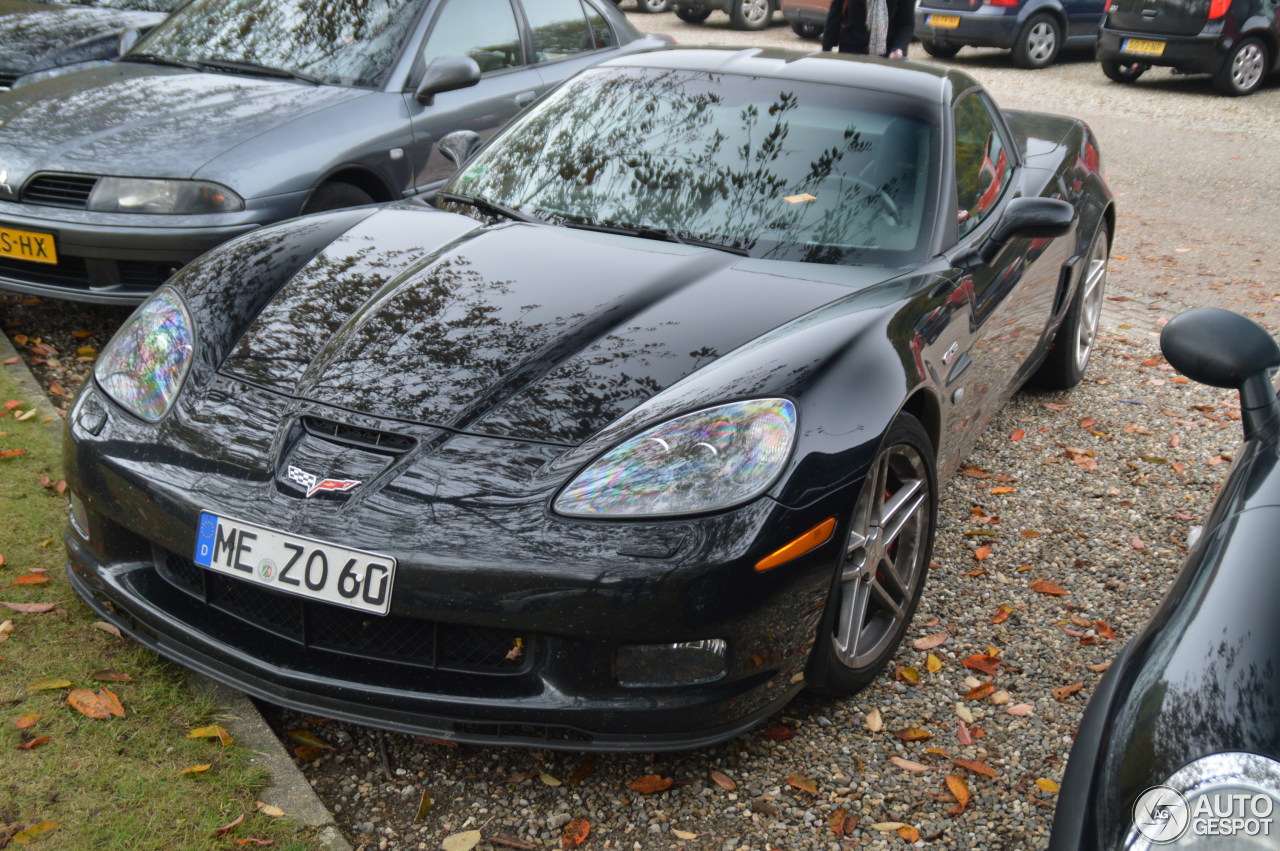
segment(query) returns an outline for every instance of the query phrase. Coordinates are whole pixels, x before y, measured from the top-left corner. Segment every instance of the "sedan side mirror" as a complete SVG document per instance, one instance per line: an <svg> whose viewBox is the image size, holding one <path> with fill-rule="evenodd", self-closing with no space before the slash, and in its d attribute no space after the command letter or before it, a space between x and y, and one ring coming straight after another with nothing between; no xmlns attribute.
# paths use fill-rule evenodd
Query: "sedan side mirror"
<svg viewBox="0 0 1280 851"><path fill-rule="evenodd" d="M474 86L480 82L481 74L479 66L471 57L461 56L442 56L433 59L427 67L415 93L416 100L423 105L432 106L436 94Z"/></svg>
<svg viewBox="0 0 1280 851"><path fill-rule="evenodd" d="M458 130L444 136L437 144L437 149L459 168L467 161L482 143L482 139L478 133L470 130Z"/></svg>
<svg viewBox="0 0 1280 851"><path fill-rule="evenodd" d="M1163 328L1160 339L1161 351L1172 366L1191 379L1211 386L1238 390L1241 398L1242 418L1247 438L1280 413L1280 403L1269 379L1268 371L1280 365L1280 348L1270 334L1255 322L1233 312L1217 308L1195 308L1179 314Z"/></svg>
<svg viewBox="0 0 1280 851"><path fill-rule="evenodd" d="M122 32L119 37L117 45L117 56L122 56L140 40L141 34L137 28L130 27Z"/></svg>
<svg viewBox="0 0 1280 851"><path fill-rule="evenodd" d="M1002 247L1015 238L1051 238L1061 236L1069 232L1075 221L1076 213L1074 207L1065 200L1037 197L1019 197L1011 200L992 231L978 250L978 258L985 263L992 262Z"/></svg>

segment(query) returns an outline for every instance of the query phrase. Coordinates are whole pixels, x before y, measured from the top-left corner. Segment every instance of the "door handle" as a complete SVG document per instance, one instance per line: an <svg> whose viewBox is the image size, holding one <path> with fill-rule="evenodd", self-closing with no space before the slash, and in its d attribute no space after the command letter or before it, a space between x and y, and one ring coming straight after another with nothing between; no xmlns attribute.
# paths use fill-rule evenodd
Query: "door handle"
<svg viewBox="0 0 1280 851"><path fill-rule="evenodd" d="M515 95L514 100L517 107L522 109L530 104L536 97L537 93L534 91L527 91Z"/></svg>

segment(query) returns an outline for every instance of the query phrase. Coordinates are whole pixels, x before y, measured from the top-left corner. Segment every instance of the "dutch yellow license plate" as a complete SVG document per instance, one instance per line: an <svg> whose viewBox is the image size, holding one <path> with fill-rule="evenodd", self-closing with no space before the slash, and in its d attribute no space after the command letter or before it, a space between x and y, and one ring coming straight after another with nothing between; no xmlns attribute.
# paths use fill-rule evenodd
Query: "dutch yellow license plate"
<svg viewBox="0 0 1280 851"><path fill-rule="evenodd" d="M1123 52L1147 55L1158 56L1163 53L1165 46L1165 42L1149 40L1128 38L1124 40L1122 47Z"/></svg>
<svg viewBox="0 0 1280 851"><path fill-rule="evenodd" d="M0 256L38 263L57 264L57 258L53 234L26 231L0 226Z"/></svg>
<svg viewBox="0 0 1280 851"><path fill-rule="evenodd" d="M958 27L960 20L959 16L945 15L938 15L932 14L927 17L926 25L938 29L954 29Z"/></svg>

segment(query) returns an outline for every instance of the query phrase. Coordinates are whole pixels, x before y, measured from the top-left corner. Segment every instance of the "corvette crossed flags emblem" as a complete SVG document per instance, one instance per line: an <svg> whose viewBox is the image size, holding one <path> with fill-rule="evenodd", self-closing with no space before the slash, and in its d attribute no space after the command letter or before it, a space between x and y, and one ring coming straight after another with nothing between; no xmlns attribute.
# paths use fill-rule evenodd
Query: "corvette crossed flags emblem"
<svg viewBox="0 0 1280 851"><path fill-rule="evenodd" d="M358 480L320 478L297 467L289 466L287 472L288 479L303 487L306 491L306 497L309 498L319 492L343 492L350 491L362 483Z"/></svg>

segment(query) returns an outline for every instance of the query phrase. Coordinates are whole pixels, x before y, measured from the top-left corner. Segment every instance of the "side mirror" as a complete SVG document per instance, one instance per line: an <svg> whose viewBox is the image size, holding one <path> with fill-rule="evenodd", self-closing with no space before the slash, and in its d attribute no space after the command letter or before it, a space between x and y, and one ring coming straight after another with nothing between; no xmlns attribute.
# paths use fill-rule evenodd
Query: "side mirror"
<svg viewBox="0 0 1280 851"><path fill-rule="evenodd" d="M481 78L481 71L475 60L465 56L442 56L435 59L428 65L415 93L416 101L427 106L433 105L435 94L466 88L478 84Z"/></svg>
<svg viewBox="0 0 1280 851"><path fill-rule="evenodd" d="M1064 200L1038 197L1021 197L1011 200L992 231L978 251L981 262L992 262L1002 247L1015 238L1052 238L1067 234L1074 223L1076 215L1074 207Z"/></svg>
<svg viewBox="0 0 1280 851"><path fill-rule="evenodd" d="M117 45L117 56L122 56L140 40L141 34L137 28L130 27L122 32L119 37Z"/></svg>
<svg viewBox="0 0 1280 851"><path fill-rule="evenodd" d="M1233 312L1217 308L1195 308L1179 314L1163 328L1160 339L1161 352L1173 367L1191 379L1211 386L1238 390L1241 398L1242 416L1246 438L1256 432L1270 419L1280 413L1280 403L1269 380L1268 371L1280 365L1280 347L1266 330L1251 320Z"/></svg>
<svg viewBox="0 0 1280 851"><path fill-rule="evenodd" d="M469 130L458 130L444 136L437 144L437 149L459 168L467 161L482 143L482 139L476 132Z"/></svg>

